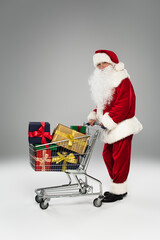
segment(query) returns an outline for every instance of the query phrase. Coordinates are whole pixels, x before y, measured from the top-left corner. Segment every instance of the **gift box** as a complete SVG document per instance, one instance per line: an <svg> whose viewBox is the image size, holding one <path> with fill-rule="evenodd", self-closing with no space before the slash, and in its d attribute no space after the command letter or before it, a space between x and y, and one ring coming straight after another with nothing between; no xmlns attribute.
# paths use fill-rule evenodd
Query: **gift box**
<svg viewBox="0 0 160 240"><path fill-rule="evenodd" d="M30 122L29 124L28 135L28 139L30 144L43 144L51 142L52 138L52 136L50 134L50 124L47 122Z"/></svg>
<svg viewBox="0 0 160 240"><path fill-rule="evenodd" d="M45 150L36 150L35 152L35 156L31 156L32 158L32 167L33 167L35 171L50 171L51 169L51 160L52 150L48 150L49 149Z"/></svg>
<svg viewBox="0 0 160 240"><path fill-rule="evenodd" d="M69 151L67 152L53 152L54 155L52 155L51 166L51 171L61 171L65 172L66 170L73 169L71 170L76 169L79 167L79 156L75 156L77 155Z"/></svg>
<svg viewBox="0 0 160 240"><path fill-rule="evenodd" d="M70 126L71 129L75 130L84 134L86 134L86 126Z"/></svg>
<svg viewBox="0 0 160 240"><path fill-rule="evenodd" d="M52 143L53 141L55 144L71 150L72 151L77 153L82 154L84 153L87 146L89 140L89 136L86 136L86 135L69 128L61 124L58 124L53 133ZM67 141L62 141L65 140ZM57 142L58 141L60 142Z"/></svg>

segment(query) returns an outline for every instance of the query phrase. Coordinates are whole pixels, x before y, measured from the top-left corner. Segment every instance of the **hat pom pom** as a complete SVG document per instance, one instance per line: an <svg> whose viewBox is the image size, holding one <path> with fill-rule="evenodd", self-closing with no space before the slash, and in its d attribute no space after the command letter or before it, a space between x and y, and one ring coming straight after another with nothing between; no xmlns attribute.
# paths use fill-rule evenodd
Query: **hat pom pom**
<svg viewBox="0 0 160 240"><path fill-rule="evenodd" d="M124 70L124 63L120 62L119 63L115 65L115 69L116 71L120 71Z"/></svg>

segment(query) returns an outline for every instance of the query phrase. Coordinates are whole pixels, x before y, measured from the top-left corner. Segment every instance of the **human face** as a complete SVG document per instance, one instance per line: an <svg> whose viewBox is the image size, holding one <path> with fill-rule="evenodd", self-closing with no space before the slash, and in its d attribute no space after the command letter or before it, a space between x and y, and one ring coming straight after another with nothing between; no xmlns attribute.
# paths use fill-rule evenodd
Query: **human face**
<svg viewBox="0 0 160 240"><path fill-rule="evenodd" d="M103 69L109 66L110 65L112 64L106 62L102 62L98 64L97 63L97 67L102 70Z"/></svg>

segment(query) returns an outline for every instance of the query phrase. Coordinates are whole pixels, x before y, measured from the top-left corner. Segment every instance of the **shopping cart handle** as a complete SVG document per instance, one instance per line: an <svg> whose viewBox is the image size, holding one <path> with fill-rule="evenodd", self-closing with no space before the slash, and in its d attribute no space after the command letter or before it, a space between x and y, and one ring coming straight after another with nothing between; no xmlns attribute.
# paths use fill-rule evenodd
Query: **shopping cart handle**
<svg viewBox="0 0 160 240"><path fill-rule="evenodd" d="M103 129L108 129L102 125L101 127L100 124L96 122L92 124L98 126L99 126ZM87 123L84 125L91 126L89 125L91 124Z"/></svg>

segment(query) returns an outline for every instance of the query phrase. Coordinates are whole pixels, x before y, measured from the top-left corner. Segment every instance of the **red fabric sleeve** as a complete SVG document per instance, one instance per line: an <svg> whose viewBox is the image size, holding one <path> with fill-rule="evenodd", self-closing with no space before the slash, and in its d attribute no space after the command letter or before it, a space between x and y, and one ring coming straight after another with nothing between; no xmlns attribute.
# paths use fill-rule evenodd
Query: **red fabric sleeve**
<svg viewBox="0 0 160 240"><path fill-rule="evenodd" d="M128 114L130 110L130 108L132 101L134 101L133 97L135 96L134 93L133 88L129 79L127 78L128 79L124 79L120 85L117 90L117 95L114 103L109 112L109 115L115 123L118 123L126 119L126 117Z"/></svg>

